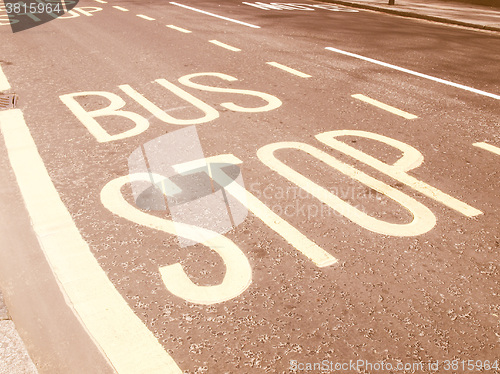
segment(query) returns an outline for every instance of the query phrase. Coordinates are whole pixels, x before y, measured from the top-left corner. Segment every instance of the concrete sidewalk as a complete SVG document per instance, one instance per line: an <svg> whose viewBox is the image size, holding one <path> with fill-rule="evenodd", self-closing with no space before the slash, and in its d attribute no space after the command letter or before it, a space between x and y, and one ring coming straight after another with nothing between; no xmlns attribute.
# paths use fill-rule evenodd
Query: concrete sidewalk
<svg viewBox="0 0 500 374"><path fill-rule="evenodd" d="M461 2L434 0L395 0L395 5L388 5L388 0L320 0L326 2L355 7L379 11L409 17L424 19L439 22L493 31L500 31L500 8L498 7L469 4Z"/></svg>
<svg viewBox="0 0 500 374"><path fill-rule="evenodd" d="M4 302L2 294L0 290L0 374L38 374L37 370L30 358L12 320L11 320Z"/></svg>

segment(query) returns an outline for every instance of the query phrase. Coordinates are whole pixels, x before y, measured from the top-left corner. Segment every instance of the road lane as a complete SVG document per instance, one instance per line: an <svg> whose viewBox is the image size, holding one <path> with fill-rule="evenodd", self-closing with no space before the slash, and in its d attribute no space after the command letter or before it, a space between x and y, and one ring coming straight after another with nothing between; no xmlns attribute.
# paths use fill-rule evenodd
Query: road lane
<svg viewBox="0 0 500 374"><path fill-rule="evenodd" d="M106 9L99 14L46 24L44 33L35 32L5 44L5 60L15 62L4 70L21 98L21 108L54 184L97 260L125 299L183 370L192 372L205 367L210 372L267 370L284 373L292 360L352 359L383 360L441 360L461 350L475 359L490 358L495 351L496 272L498 180L493 177L497 169L473 143L484 140L497 144L497 107L484 99L381 69L368 68L347 58L335 59L325 50L328 27L308 36L297 24L325 22L324 16L294 15L295 24L283 25L264 18L270 27L243 33L241 25L214 20L203 21L196 15L162 4L143 5L130 2L121 4L131 9L127 14ZM254 215L226 235L243 250L252 268L252 284L241 296L224 303L205 306L183 301L166 290L157 268L178 262L197 285L217 285L224 277L224 265L218 256L201 245L180 249L175 238L108 213L99 200L100 191L107 182L128 173L126 159L136 147L180 126L162 122L118 88L125 83L177 119L199 119L200 111L153 81L162 77L217 110L219 118L197 126L205 156L232 153L243 161L242 170L247 189L320 246L341 261L334 266L318 268ZM263 164L257 157L257 151L268 144L285 141L307 143L394 187L427 206L437 218L435 229L412 239L378 235L340 216ZM413 146L423 153L423 164L409 173L485 213L472 220L395 182L380 172L318 142L315 136L328 130L361 130L381 134ZM100 144L59 99L60 94L105 90L126 100L125 109L141 115L150 122L148 130L139 135L119 141ZM377 218L397 224L411 221L411 214L383 195L302 153L285 148L276 154L291 167ZM192 81L205 85L262 92L282 100L282 106L263 113L236 112L220 104L230 102L245 108L257 108L265 104L260 98L240 94L202 91L177 81L188 73L217 72L239 79L228 83L215 76L198 77ZM391 164L398 160L401 152L382 143L349 137L349 143ZM366 105L350 97L359 92L420 116L410 122ZM133 122L104 117L96 119L112 134L130 128ZM308 80L279 72L265 62L274 60L312 75ZM238 13L231 5L205 2L192 5L232 17ZM89 94L80 101L87 111L106 106L107 102ZM230 54L207 42L214 39L241 47L241 53ZM173 23L193 32L185 35L164 26ZM463 83L469 78L456 71L446 72ZM465 333L490 342L487 348L474 339L463 338ZM430 54L424 70L443 57ZM253 9L242 20L263 19ZM337 16L349 25L356 13ZM141 20L135 14L154 16L156 21ZM409 64L417 49L407 46ZM21 40L29 54L15 50ZM35 66L47 66L42 77ZM371 21L378 25L379 17L370 14ZM485 44L496 38L485 35ZM487 81L478 71L478 82ZM419 30L421 23L408 23ZM47 115L47 107L55 108Z"/></svg>

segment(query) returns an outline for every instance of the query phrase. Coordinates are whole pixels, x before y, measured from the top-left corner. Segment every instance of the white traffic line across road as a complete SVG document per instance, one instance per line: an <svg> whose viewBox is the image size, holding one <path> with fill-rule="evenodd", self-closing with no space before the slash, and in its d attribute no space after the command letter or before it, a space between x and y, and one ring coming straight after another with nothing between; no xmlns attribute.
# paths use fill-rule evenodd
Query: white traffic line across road
<svg viewBox="0 0 500 374"><path fill-rule="evenodd" d="M268 62L266 63L272 66L273 66L290 73L303 78L308 78L312 76L307 74L306 74L294 69L276 62Z"/></svg>
<svg viewBox="0 0 500 374"><path fill-rule="evenodd" d="M125 8L118 6L113 6L113 8L117 9L124 12L128 12L129 10Z"/></svg>
<svg viewBox="0 0 500 374"><path fill-rule="evenodd" d="M192 31L179 27L178 27L174 25L166 25L166 27L168 27L174 30L175 30L185 33L192 33Z"/></svg>
<svg viewBox="0 0 500 374"><path fill-rule="evenodd" d="M156 20L153 18L145 15L139 14L137 14L137 18L138 17L151 21Z"/></svg>
<svg viewBox="0 0 500 374"><path fill-rule="evenodd" d="M500 100L500 95L490 93L467 86L424 74L411 70L377 60L367 57L338 49L330 47L326 47L325 49L352 57L356 58L390 68L424 78L458 88L485 96Z"/></svg>
<svg viewBox="0 0 500 374"><path fill-rule="evenodd" d="M237 52L241 51L241 49L234 47L216 40L209 40L209 42L213 44L221 47L232 51Z"/></svg>
<svg viewBox="0 0 500 374"><path fill-rule="evenodd" d="M489 151L498 155L500 155L500 148L484 142L477 142L479 143L474 143L473 146Z"/></svg>
<svg viewBox="0 0 500 374"><path fill-rule="evenodd" d="M230 18L222 16L212 13L188 6L174 2L170 2L170 4L185 8L191 10L201 13L228 21L254 28L260 28L260 26L255 25L240 21Z"/></svg>
<svg viewBox="0 0 500 374"><path fill-rule="evenodd" d="M352 96L352 97L360 100L392 113L407 119L414 119L419 117L417 116L412 114L401 110L389 105L376 100L361 94L355 94L350 96Z"/></svg>

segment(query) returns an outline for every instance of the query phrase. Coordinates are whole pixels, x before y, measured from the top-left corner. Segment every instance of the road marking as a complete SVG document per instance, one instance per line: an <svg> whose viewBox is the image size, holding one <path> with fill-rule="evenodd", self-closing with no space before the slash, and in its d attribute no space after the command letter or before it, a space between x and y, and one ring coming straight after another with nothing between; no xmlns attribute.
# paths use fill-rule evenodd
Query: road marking
<svg viewBox="0 0 500 374"><path fill-rule="evenodd" d="M489 144L484 142L480 142L478 143L474 143L473 146L489 151L498 155L500 155L500 148Z"/></svg>
<svg viewBox="0 0 500 374"><path fill-rule="evenodd" d="M5 91L11 89L11 87L7 79L7 78L3 72L3 71L0 65L0 91Z"/></svg>
<svg viewBox="0 0 500 374"><path fill-rule="evenodd" d="M99 142L107 142L131 137L142 133L148 129L149 125L149 121L141 115L131 111L121 110L126 104L124 100L119 96L113 93L104 91L89 91L84 92L61 95L60 99L72 112L96 139ZM132 128L117 134L110 135L94 118L103 116L119 116L124 117L132 121L136 125ZM108 107L103 108L87 112L75 98L79 96L100 96L106 98L110 103Z"/></svg>
<svg viewBox="0 0 500 374"><path fill-rule="evenodd" d="M288 72L295 75L303 78L307 78L311 77L310 75L306 74L294 69L278 63L276 62L265 62L270 65L278 68Z"/></svg>
<svg viewBox="0 0 500 374"><path fill-rule="evenodd" d="M185 8L191 10L198 12L218 18L250 27L255 28L260 28L260 26L258 26L240 21L208 12L195 8L181 4L174 2L170 2L170 5L171 4Z"/></svg>
<svg viewBox="0 0 500 374"><path fill-rule="evenodd" d="M104 8L96 7L77 7L79 8L74 8L74 10L79 12L86 16L93 16L92 13L100 11L104 10L102 9Z"/></svg>
<svg viewBox="0 0 500 374"><path fill-rule="evenodd" d="M445 205L459 212L468 217L473 217L482 214L481 211L423 182L408 174L408 171L415 169L421 165L424 159L422 154L415 148L403 142L381 135L375 133L357 130L336 130L326 132L316 135L317 139L328 146L370 166L375 169L421 193L428 197ZM403 154L399 160L392 164L388 164L337 139L339 136L355 136L370 139L381 142L400 150Z"/></svg>
<svg viewBox="0 0 500 374"><path fill-rule="evenodd" d="M113 285L93 255L88 245L83 239L51 180L23 117L21 110L15 109L0 113L0 127L5 141L7 152L34 229L43 251L70 305L97 345L114 368L118 374L155 373L183 373L167 353L152 333L131 310L127 303Z"/></svg>
<svg viewBox="0 0 500 374"><path fill-rule="evenodd" d="M113 6L113 8L117 9L124 12L128 12L129 10L125 8L118 6Z"/></svg>
<svg viewBox="0 0 500 374"><path fill-rule="evenodd" d="M243 2L243 4L259 8L265 10L291 10L312 11L316 10L312 8L324 9L332 11L345 12L360 12L357 10L355 10L328 4L311 4L289 3L270 3L254 2L256 3Z"/></svg>
<svg viewBox="0 0 500 374"><path fill-rule="evenodd" d="M352 97L360 100L392 113L407 119L414 119L419 117L417 116L412 114L401 110L391 106L383 103L371 98L361 94L355 94L350 96L352 96Z"/></svg>
<svg viewBox="0 0 500 374"><path fill-rule="evenodd" d="M374 178L322 151L308 144L296 142L280 142L264 146L257 151L258 158L267 166L328 206L353 222L370 231L384 235L401 236L414 236L421 235L431 230L436 225L436 219L433 213L425 206L406 194ZM317 184L307 177L279 160L273 153L282 149L298 150L306 153L348 176L385 195L405 208L412 214L413 218L411 222L401 224L388 222L371 216Z"/></svg>
<svg viewBox="0 0 500 374"><path fill-rule="evenodd" d="M190 33L192 32L188 30L180 27L178 27L174 25L165 25L168 27L175 30L185 33Z"/></svg>
<svg viewBox="0 0 500 374"><path fill-rule="evenodd" d="M155 81L176 95L200 110L204 115L201 117L193 119L178 119L168 114L164 111L131 87L130 85L120 85L119 88L157 118L166 123L178 125L194 125L209 122L219 117L219 112L215 109L172 83L164 79L157 79Z"/></svg>
<svg viewBox="0 0 500 374"><path fill-rule="evenodd" d="M240 94L254 96L258 97L267 102L267 104L259 107L244 107L231 102L226 102L219 104L223 107L232 111L252 113L270 111L280 107L282 104L281 100L274 96L263 92L256 91L217 87L192 82L191 79L201 76L214 76L223 80L231 82L237 81L237 78L221 73L196 73L181 77L177 80L183 85L197 89L210 92L218 92ZM156 81L161 84L159 80Z"/></svg>
<svg viewBox="0 0 500 374"><path fill-rule="evenodd" d="M137 14L137 18L138 17L148 20L152 21L156 19L149 17L145 15L139 14Z"/></svg>
<svg viewBox="0 0 500 374"><path fill-rule="evenodd" d="M107 3L107 1L101 0L94 0L97 2L105 4Z"/></svg>
<svg viewBox="0 0 500 374"><path fill-rule="evenodd" d="M222 169L210 167L210 169L205 169L218 184L223 185L226 192L230 194L261 220L270 228L285 239L286 241L316 264L319 267L326 267L335 264L338 260L303 234L288 222L278 215L258 198L229 176ZM214 156L201 160L197 160L172 166L176 172L183 174L187 171L198 168L200 165L227 164L238 165L243 162L231 154L224 154L222 155Z"/></svg>
<svg viewBox="0 0 500 374"><path fill-rule="evenodd" d="M241 51L241 49L231 46L216 40L210 40L209 42L211 43L219 46L232 51L237 52Z"/></svg>
<svg viewBox="0 0 500 374"><path fill-rule="evenodd" d="M222 259L226 269L223 281L219 284L211 286L200 286L193 283L185 273L181 264L177 263L160 267L159 271L166 287L169 292L183 299L193 303L209 305L227 301L238 296L248 288L252 279L252 269L246 256L232 240L214 231L193 225L165 219L142 211L128 202L121 193L121 187L134 181L141 181L150 182L152 177L158 181L164 180L165 176L149 173L137 173L116 178L105 185L101 192L101 201L106 208L116 215L138 224L173 235L177 235L202 244L208 247L218 254ZM145 362L149 359L145 354ZM145 370L143 374L150 374Z"/></svg>
<svg viewBox="0 0 500 374"><path fill-rule="evenodd" d="M427 79L440 83L441 83L458 88L485 96L500 100L500 95L490 93L467 86L424 74L408 69L380 61L367 57L334 48L330 47L326 47L325 49L342 54L363 60L376 64L394 69L400 71L404 72Z"/></svg>

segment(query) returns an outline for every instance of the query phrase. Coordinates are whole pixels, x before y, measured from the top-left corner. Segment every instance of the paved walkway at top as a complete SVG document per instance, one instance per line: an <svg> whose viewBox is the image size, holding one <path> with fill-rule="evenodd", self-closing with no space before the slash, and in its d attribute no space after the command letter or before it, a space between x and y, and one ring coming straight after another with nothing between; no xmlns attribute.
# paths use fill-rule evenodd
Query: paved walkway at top
<svg viewBox="0 0 500 374"><path fill-rule="evenodd" d="M496 31L500 31L500 7L486 6L470 4L462 2L431 0L395 0L395 5L388 5L388 0L321 0L328 2L375 10L412 17L465 26Z"/></svg>

